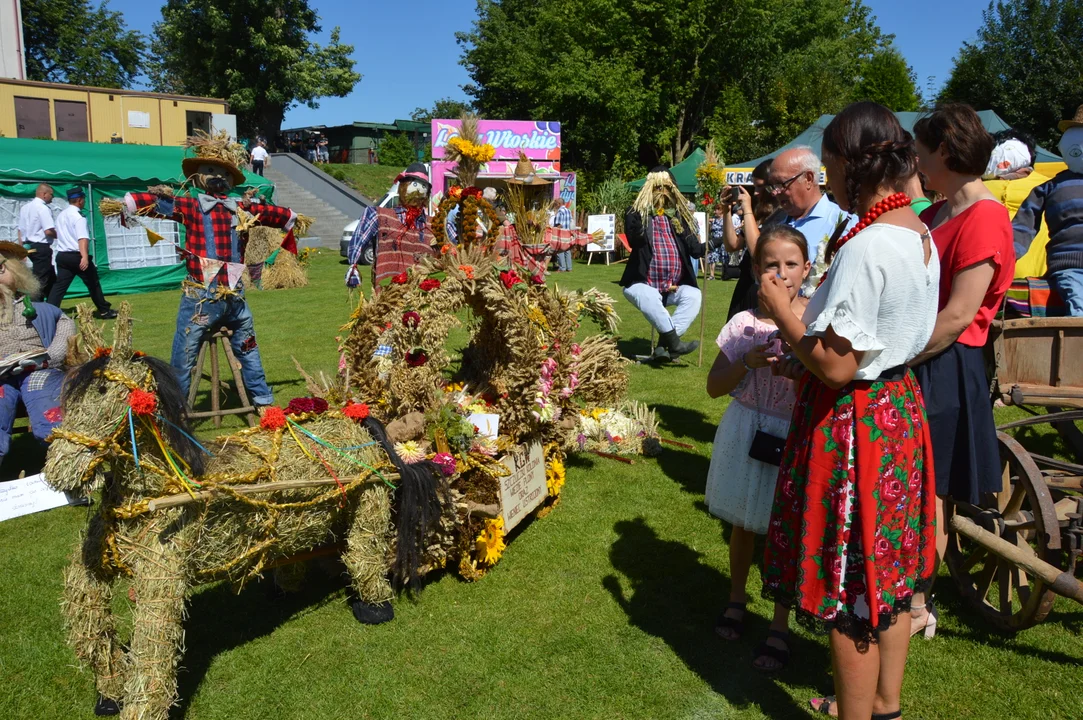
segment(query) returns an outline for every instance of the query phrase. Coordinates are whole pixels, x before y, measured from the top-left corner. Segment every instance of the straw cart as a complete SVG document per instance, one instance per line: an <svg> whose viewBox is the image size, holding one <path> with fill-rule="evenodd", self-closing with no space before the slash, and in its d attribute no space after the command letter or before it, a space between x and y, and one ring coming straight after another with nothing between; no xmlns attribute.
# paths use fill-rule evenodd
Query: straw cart
<svg viewBox="0 0 1083 720"><path fill-rule="evenodd" d="M1040 623L1050 612L1057 594L1083 603L1083 584L1076 577L1083 551L1083 436L1076 424L1083 416L1083 318L1029 318L998 320L991 329L985 354L992 369L991 400L1025 409L1031 416L998 427L998 438L1003 471L1003 490L978 506L949 502L949 542L945 560L961 593L985 620L1002 630L1016 632ZM1027 428L1048 422L1058 430L1075 462L1069 462L1025 449L1023 442L1031 442Z"/></svg>

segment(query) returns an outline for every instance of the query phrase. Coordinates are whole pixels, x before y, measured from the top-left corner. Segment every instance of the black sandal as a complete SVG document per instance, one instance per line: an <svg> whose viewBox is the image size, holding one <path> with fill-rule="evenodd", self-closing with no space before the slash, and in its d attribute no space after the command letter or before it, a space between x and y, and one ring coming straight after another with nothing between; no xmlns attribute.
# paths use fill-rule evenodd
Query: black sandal
<svg viewBox="0 0 1083 720"><path fill-rule="evenodd" d="M736 641L740 639L744 631L744 619L747 603L745 602L730 602L717 619L715 625L715 631L718 636L724 640L729 641ZM742 614L739 619L730 617L725 614L728 610L740 610ZM720 631L726 629L733 631L733 637L726 637L722 635Z"/></svg>
<svg viewBox="0 0 1083 720"><path fill-rule="evenodd" d="M768 638L774 638L783 641L786 645L785 649L769 645L766 641L760 644L754 651L753 668L760 672L769 673L779 672L787 667L789 662L791 653L789 648L790 642L790 633L776 630L769 630ZM770 658L777 661L780 666L773 668L767 668L757 665L755 661L764 657Z"/></svg>
<svg viewBox="0 0 1083 720"><path fill-rule="evenodd" d="M814 698L808 702L816 714L831 715L831 708L835 705L837 701L835 696L826 696L822 698ZM891 712L875 714L871 715L871 720L899 720L902 716L902 709ZM819 706L813 707L811 703L815 700L820 700Z"/></svg>

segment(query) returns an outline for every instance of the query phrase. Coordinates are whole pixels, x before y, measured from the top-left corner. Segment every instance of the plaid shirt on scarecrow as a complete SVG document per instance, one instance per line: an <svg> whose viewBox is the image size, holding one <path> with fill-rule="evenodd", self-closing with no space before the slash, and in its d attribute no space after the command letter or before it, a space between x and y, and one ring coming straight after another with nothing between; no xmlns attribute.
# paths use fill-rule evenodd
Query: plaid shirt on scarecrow
<svg viewBox="0 0 1083 720"><path fill-rule="evenodd" d="M647 284L664 294L674 285L678 284L681 276L681 261L671 219L663 214L653 217L652 227L653 231L652 257L647 276Z"/></svg>
<svg viewBox="0 0 1083 720"><path fill-rule="evenodd" d="M204 283L200 257L209 258L208 247L203 215L197 198L181 196L171 199L163 198L148 192L131 192L126 198L129 211L144 214L147 209L151 209L150 216L176 221L185 227L185 258L189 276L196 282ZM208 212L212 230L216 259L226 262L243 262L244 248L238 240L237 257L232 257L232 231L233 211L220 203ZM258 225L288 230L292 228L297 216L289 208L263 203L250 203L242 206L249 214L258 215ZM228 282L227 269L223 266L217 277L220 283Z"/></svg>
<svg viewBox="0 0 1083 720"><path fill-rule="evenodd" d="M520 242L514 224L508 224L501 227L501 234L496 243L496 249L500 254L508 256L514 265L524 268L530 276L544 274L550 255L570 249L575 246L584 246L589 242L593 241L593 237L589 234L575 230L570 230L554 227L544 228L543 243L535 245L527 245Z"/></svg>

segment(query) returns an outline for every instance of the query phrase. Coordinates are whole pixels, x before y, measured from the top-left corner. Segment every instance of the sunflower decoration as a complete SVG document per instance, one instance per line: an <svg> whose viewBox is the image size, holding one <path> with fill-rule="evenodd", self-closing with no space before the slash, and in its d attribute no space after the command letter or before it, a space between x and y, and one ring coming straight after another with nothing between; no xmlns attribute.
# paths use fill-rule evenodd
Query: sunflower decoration
<svg viewBox="0 0 1083 720"><path fill-rule="evenodd" d="M706 147L704 160L697 168L695 172L698 189L697 204L707 208L712 208L722 202L723 190L726 184L725 177L725 169L712 140Z"/></svg>
<svg viewBox="0 0 1083 720"><path fill-rule="evenodd" d="M482 190L474 185L483 165L495 157L495 148L490 144L481 142L478 126L478 116L465 112L461 117L459 133L448 140L445 150L445 160L457 163L455 173L459 184L450 188L438 206L431 223L434 247L440 248L442 253L450 251L453 247L448 242L445 229L447 218L453 208L459 207L459 214L455 221L458 229L459 244L467 248L476 241L480 219L484 218L486 227L481 243L489 249L494 245L500 232L500 221L493 207L483 196Z"/></svg>
<svg viewBox="0 0 1083 720"><path fill-rule="evenodd" d="M476 539L476 545L477 563L491 567L497 563L505 550L504 533L504 520L499 516L494 519L487 519L483 529Z"/></svg>
<svg viewBox="0 0 1083 720"><path fill-rule="evenodd" d="M566 475L566 471L560 453L554 453L546 467L546 480L549 497L557 497L560 493L565 483Z"/></svg>

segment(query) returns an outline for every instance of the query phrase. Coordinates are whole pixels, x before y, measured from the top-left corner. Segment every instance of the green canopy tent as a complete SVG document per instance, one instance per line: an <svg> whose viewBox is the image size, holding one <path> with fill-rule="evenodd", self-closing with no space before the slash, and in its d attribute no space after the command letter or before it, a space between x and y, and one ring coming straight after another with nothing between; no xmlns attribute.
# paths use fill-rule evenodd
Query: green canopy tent
<svg viewBox="0 0 1083 720"><path fill-rule="evenodd" d="M751 171L763 161L774 158L783 151L800 146L809 146L819 152L823 131L835 116L824 114L790 142L767 155L740 163L727 163L726 172L727 182L731 184L751 184ZM1050 178L1065 167L1062 160L1058 155L1038 146L1035 153L1035 165L1056 164L1056 168L1049 167L1037 169ZM987 131L993 134L1011 127L992 110L978 111L979 118ZM912 133L914 124L926 113L920 112L896 112L895 114L903 128Z"/></svg>
<svg viewBox="0 0 1083 720"><path fill-rule="evenodd" d="M701 165L705 157L705 152L697 147L687 158L672 167L671 171L681 192L687 194L694 194L697 190L697 184L695 174L696 169ZM628 187L636 191L640 190L645 182L645 177L628 183Z"/></svg>
<svg viewBox="0 0 1083 720"><path fill-rule="evenodd" d="M123 227L116 218L103 218L97 204L104 198L121 198L126 192L145 190L149 185L168 184L179 186L182 181L181 161L185 153L182 147L170 147L0 138L0 240L15 241L19 207L32 198L39 183L48 183L55 189L54 214L66 206L65 193L69 188L82 187L88 196L85 208L91 235L91 253L99 272L104 293L110 295L166 290L179 287L186 274L185 266L169 241L184 246L184 229L173 221L146 219L147 225L167 240L151 247L144 226ZM270 200L275 186L260 176L245 172L246 182L234 191L239 193L252 187ZM77 278L67 293L67 297L87 295L85 287Z"/></svg>

